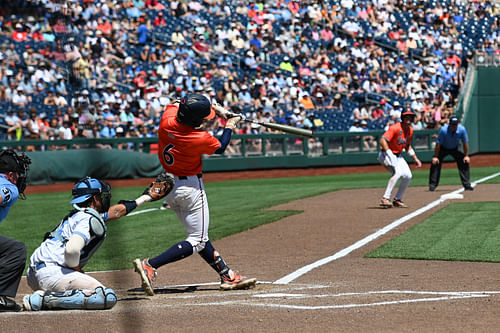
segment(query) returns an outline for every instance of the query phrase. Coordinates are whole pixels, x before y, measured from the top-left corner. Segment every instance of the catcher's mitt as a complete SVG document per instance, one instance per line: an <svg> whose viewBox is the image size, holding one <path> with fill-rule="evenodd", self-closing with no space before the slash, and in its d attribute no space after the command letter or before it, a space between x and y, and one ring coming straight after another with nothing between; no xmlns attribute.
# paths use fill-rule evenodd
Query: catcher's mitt
<svg viewBox="0 0 500 333"><path fill-rule="evenodd" d="M173 188L175 183L174 177L171 173L163 172L157 176L154 182L150 183L152 184L144 190L143 194L148 195L153 199L150 201L156 201L161 199L170 193Z"/></svg>

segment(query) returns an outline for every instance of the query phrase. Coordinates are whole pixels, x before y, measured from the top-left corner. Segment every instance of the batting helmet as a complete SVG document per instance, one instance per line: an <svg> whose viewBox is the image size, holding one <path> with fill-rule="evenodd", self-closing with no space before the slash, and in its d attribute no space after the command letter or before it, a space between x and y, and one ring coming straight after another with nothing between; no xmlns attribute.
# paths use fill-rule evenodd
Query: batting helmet
<svg viewBox="0 0 500 333"><path fill-rule="evenodd" d="M85 177L76 182L72 190L72 194L73 198L70 203L73 204L79 204L84 202L88 200L97 194L101 194L102 201L103 205L103 211L107 211L109 209L111 197L111 186L107 183L94 178L89 177Z"/></svg>
<svg viewBox="0 0 500 333"><path fill-rule="evenodd" d="M402 119L406 116L412 117L412 118L416 117L416 115L412 110L408 109L407 110L401 113L401 119Z"/></svg>
<svg viewBox="0 0 500 333"><path fill-rule="evenodd" d="M189 94L180 100L177 116L181 123L194 127L200 126L205 119L213 119L215 115L215 111L212 109L210 101L203 95L199 94Z"/></svg>
<svg viewBox="0 0 500 333"><path fill-rule="evenodd" d="M26 187L27 175L29 168L30 163L31 165L31 159L26 155L22 153L18 155L12 148L8 148L0 151L0 173L14 172L18 173L18 178L16 184L19 194L19 199L25 199L24 191Z"/></svg>

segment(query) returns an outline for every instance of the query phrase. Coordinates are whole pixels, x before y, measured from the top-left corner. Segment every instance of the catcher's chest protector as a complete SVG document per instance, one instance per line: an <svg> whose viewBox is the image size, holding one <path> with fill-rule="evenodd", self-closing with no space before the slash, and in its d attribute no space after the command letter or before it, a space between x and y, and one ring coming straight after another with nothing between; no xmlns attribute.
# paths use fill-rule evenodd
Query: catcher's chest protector
<svg viewBox="0 0 500 333"><path fill-rule="evenodd" d="M81 252L79 266L83 267L102 244L107 235L106 231L107 231L106 225L101 215L95 210L90 208L87 208L83 211L91 216L89 222L91 238L86 246L85 245Z"/></svg>
<svg viewBox="0 0 500 333"><path fill-rule="evenodd" d="M91 208L86 208L82 211L89 216L89 226L90 236L89 242L85 245L81 251L80 257L79 266L83 267L98 249L106 237L107 227L101 215L95 210ZM62 229L68 218L69 218L80 211L76 210L68 214L52 232L46 234L45 239L53 237L64 244L69 240L62 236Z"/></svg>

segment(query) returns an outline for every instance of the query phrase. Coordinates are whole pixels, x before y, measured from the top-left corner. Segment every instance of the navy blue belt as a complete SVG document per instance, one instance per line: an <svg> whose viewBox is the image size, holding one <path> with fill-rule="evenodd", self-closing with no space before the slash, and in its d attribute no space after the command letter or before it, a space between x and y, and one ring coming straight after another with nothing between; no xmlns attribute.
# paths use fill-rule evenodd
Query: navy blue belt
<svg viewBox="0 0 500 333"><path fill-rule="evenodd" d="M177 177L181 180L186 180L189 176L179 176ZM198 174L195 176L200 179L201 177L202 179L202 173Z"/></svg>

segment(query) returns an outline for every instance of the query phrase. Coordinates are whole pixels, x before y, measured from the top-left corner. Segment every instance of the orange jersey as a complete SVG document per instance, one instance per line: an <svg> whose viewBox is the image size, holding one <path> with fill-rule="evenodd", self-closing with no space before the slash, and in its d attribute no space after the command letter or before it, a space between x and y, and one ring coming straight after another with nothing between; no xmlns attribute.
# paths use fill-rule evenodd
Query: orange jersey
<svg viewBox="0 0 500 333"><path fill-rule="evenodd" d="M401 122L397 122L389 127L387 131L383 135L384 139L388 142L389 147L394 154L400 154L403 150L411 145L412 138L413 134L413 128L410 126L407 131L404 131L402 127Z"/></svg>
<svg viewBox="0 0 500 333"><path fill-rule="evenodd" d="M168 105L163 113L158 132L159 138L159 148L158 155L163 168L168 172L178 176L190 176L198 174L202 172L202 155L205 154L211 155L221 146L219 140L206 131L201 129L194 129L193 127L184 125L178 122L176 118L178 107L177 105Z"/></svg>

